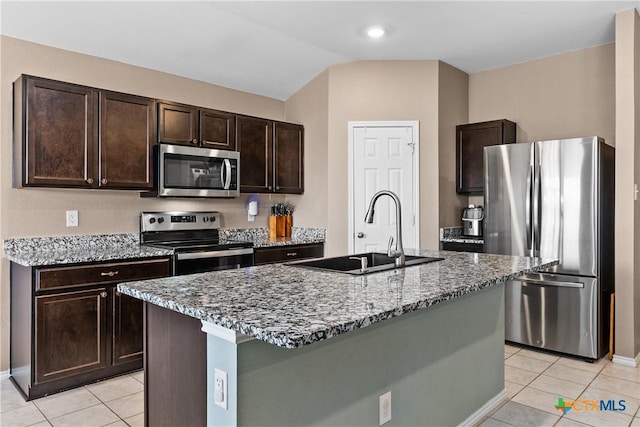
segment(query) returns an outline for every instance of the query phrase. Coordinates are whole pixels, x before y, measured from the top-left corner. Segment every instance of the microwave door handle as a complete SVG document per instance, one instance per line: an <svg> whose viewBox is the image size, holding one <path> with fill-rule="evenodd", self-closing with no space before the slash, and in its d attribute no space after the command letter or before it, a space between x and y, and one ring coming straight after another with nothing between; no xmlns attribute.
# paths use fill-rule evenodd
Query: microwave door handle
<svg viewBox="0 0 640 427"><path fill-rule="evenodd" d="M226 191L230 188L231 178L231 164L229 159L224 159L224 167L221 172L222 176L223 187Z"/></svg>

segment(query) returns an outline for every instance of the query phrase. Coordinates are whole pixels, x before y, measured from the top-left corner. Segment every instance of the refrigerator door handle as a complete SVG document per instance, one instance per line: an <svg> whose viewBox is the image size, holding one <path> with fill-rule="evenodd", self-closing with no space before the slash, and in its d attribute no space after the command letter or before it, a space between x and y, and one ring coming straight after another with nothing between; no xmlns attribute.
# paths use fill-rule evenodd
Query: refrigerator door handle
<svg viewBox="0 0 640 427"><path fill-rule="evenodd" d="M561 287L574 288L584 288L584 283L578 282L570 282L556 281L535 279L529 278L525 276L521 276L516 279L524 282L523 285L529 284L547 286Z"/></svg>
<svg viewBox="0 0 640 427"><path fill-rule="evenodd" d="M527 176L526 189L527 187L527 196L525 202L525 208L526 210L525 215L526 235L527 249L530 250L532 249L532 212L533 182L533 166L529 165L529 172Z"/></svg>
<svg viewBox="0 0 640 427"><path fill-rule="evenodd" d="M535 169L534 186L533 232L534 244L534 256L540 256L541 224L542 201L541 190L542 187L541 182L541 165L537 165Z"/></svg>

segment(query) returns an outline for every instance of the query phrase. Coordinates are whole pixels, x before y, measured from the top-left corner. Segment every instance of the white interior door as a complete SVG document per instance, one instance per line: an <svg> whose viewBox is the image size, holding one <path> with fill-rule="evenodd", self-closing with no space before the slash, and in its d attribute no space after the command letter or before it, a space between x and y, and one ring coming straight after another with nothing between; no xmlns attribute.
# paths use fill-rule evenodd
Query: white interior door
<svg viewBox="0 0 640 427"><path fill-rule="evenodd" d="M378 190L389 190L397 194L401 201L403 240L404 248L419 249L417 213L418 202L418 170L417 166L418 152L418 122L349 122L350 138L350 230L351 236L349 248L351 253L370 252L386 252L389 238L396 234L396 205L390 197L383 196L376 202L374 221L371 225L364 222L364 218L372 197Z"/></svg>

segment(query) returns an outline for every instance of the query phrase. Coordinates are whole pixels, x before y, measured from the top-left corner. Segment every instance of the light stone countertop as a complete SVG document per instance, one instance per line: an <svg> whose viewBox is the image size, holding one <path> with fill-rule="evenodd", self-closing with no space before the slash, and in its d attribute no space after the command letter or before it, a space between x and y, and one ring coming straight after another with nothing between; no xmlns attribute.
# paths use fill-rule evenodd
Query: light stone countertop
<svg viewBox="0 0 640 427"><path fill-rule="evenodd" d="M27 267L83 263L168 256L173 254L172 250L157 248L146 246L140 246L137 234L110 234L104 235L67 236L5 239L4 244L4 257L16 263Z"/></svg>
<svg viewBox="0 0 640 427"><path fill-rule="evenodd" d="M139 234L130 233L126 234L80 235L45 237L11 238L3 240L3 256L11 261L24 266L47 266L111 261L128 259L160 257L173 255L173 250L154 247L139 244ZM220 236L234 240L250 241L254 243L254 247L267 247L315 243L323 243L325 239L325 230L316 228L293 227L291 238L280 238L273 241L268 238L268 228L230 229L220 229Z"/></svg>
<svg viewBox="0 0 640 427"><path fill-rule="evenodd" d="M296 348L472 293L523 274L536 271L557 264L557 260L496 255L442 251L423 251L421 255L445 258L441 261L360 276L313 270L281 264L275 264L118 284L118 291L159 306L286 348Z"/></svg>

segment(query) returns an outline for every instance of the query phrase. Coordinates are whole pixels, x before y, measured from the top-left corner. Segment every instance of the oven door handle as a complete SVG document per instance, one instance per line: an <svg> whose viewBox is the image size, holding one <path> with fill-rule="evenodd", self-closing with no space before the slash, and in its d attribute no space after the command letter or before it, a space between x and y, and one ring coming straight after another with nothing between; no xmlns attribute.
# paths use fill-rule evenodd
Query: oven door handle
<svg viewBox="0 0 640 427"><path fill-rule="evenodd" d="M200 259L205 258L218 258L228 256L244 255L253 254L253 248L236 248L234 249L223 250L217 251L209 251L197 252L177 253L176 255L178 260Z"/></svg>

